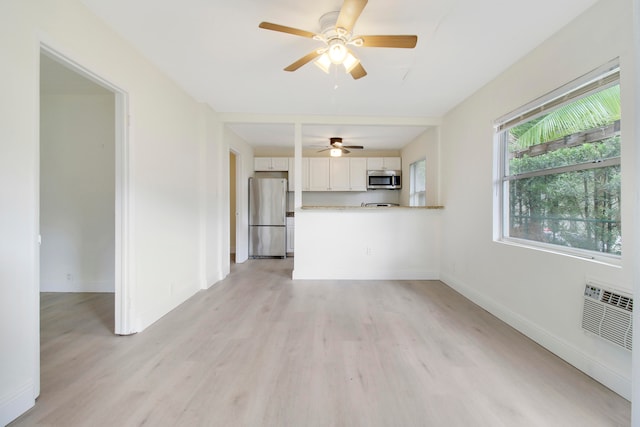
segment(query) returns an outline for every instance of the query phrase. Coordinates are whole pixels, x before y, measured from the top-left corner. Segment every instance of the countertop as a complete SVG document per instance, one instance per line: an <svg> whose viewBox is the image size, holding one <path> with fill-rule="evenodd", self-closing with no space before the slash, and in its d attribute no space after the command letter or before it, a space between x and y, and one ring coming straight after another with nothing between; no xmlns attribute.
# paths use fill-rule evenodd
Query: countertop
<svg viewBox="0 0 640 427"><path fill-rule="evenodd" d="M391 206L387 207L373 206L302 206L301 210L399 210L397 209L403 210L407 209L412 210L433 210L444 209L444 206L417 206L413 207L407 206Z"/></svg>

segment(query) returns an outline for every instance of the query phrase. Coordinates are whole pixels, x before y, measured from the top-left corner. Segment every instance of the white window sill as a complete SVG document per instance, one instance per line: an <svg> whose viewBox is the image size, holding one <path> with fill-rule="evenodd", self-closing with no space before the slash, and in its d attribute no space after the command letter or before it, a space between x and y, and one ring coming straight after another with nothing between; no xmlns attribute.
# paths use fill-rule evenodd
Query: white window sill
<svg viewBox="0 0 640 427"><path fill-rule="evenodd" d="M622 268L622 260L621 256L615 255L611 255L597 252L549 244L522 239L508 237L499 239L494 239L495 243L524 248L575 258L600 264L618 268Z"/></svg>

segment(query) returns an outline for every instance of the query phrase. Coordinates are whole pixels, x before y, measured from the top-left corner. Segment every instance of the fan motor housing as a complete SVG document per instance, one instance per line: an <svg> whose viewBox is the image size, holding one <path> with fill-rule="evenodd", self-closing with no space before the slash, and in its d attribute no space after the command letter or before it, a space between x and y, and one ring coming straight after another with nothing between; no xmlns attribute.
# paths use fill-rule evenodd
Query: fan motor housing
<svg viewBox="0 0 640 427"><path fill-rule="evenodd" d="M323 14L319 19L320 26L322 34L327 33L331 31L335 31L335 27L340 11L334 11Z"/></svg>

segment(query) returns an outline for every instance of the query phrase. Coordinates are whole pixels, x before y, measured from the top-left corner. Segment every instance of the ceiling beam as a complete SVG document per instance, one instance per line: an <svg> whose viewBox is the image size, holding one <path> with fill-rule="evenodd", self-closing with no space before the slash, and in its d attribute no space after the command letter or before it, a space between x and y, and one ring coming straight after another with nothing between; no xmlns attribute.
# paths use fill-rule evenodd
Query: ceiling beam
<svg viewBox="0 0 640 427"><path fill-rule="evenodd" d="M378 116L334 116L312 115L258 114L236 113L219 113L218 118L224 123L258 123L265 124L269 123L288 124L319 124L328 125L332 124L347 125L370 125L393 126L437 126L441 125L442 119L439 117L400 117Z"/></svg>

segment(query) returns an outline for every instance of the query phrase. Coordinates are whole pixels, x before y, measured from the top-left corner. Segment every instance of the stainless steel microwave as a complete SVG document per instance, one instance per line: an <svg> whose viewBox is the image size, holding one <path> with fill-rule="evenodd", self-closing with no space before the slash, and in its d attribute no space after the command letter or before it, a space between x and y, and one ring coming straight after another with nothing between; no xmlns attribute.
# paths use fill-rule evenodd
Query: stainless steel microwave
<svg viewBox="0 0 640 427"><path fill-rule="evenodd" d="M401 175L401 171L397 170L368 170L367 173L367 189L401 189L401 182L402 184Z"/></svg>

